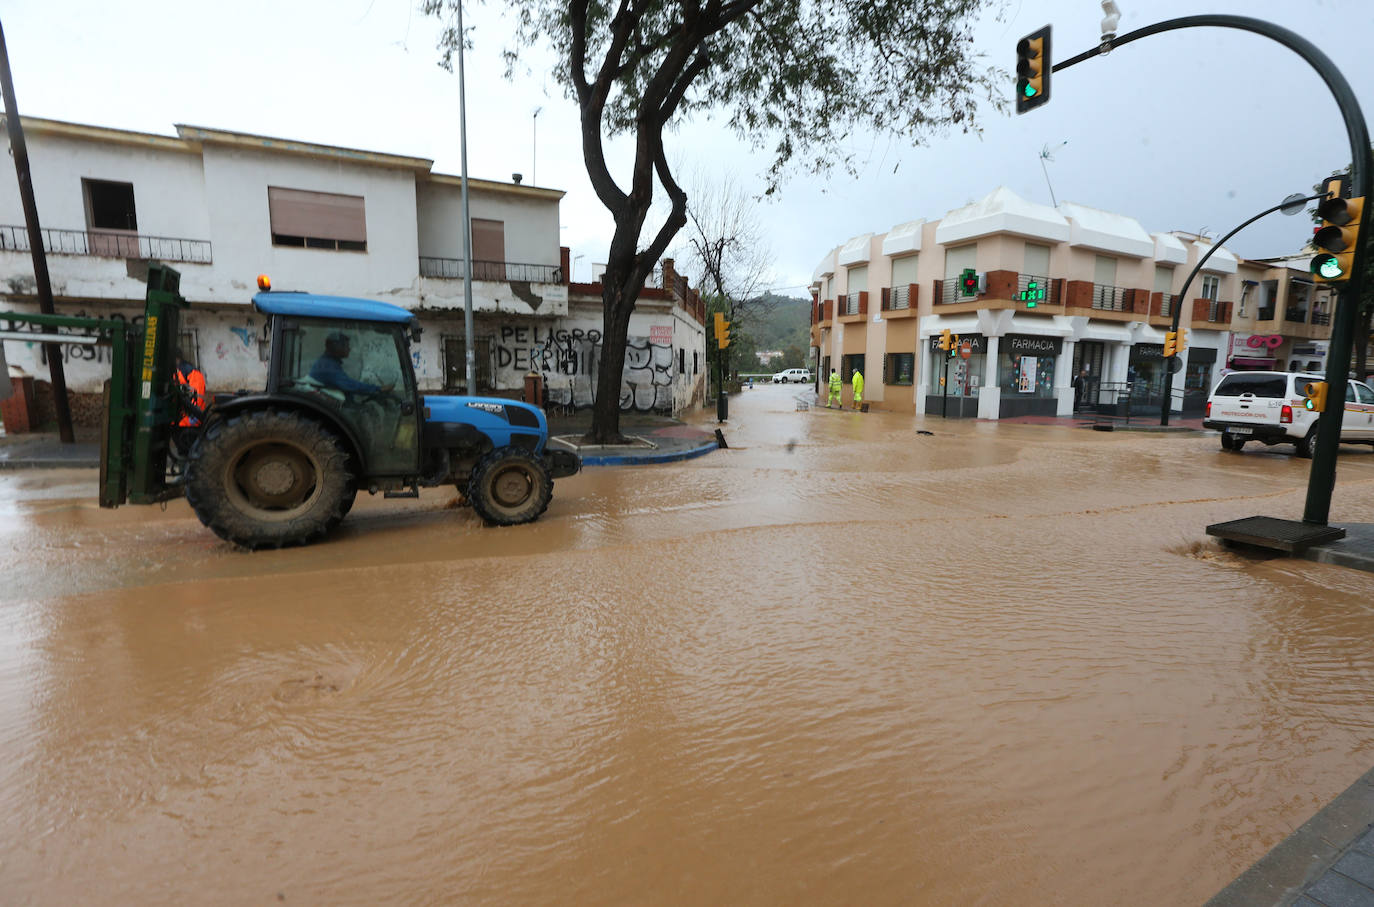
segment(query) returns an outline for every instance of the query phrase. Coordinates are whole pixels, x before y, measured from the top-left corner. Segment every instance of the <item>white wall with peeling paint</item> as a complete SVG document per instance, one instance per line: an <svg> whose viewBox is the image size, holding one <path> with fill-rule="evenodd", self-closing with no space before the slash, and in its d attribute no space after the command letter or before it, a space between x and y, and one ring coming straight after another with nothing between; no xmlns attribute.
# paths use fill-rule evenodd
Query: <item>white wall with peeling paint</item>
<svg viewBox="0 0 1374 907"><path fill-rule="evenodd" d="M515 197L507 194L487 191L474 187L469 192L470 217L504 222L505 260L511 262L558 266L560 244L558 203L546 200ZM420 239L419 254L428 257L463 259L461 187L446 183L423 181L416 186L416 202Z"/></svg>
<svg viewBox="0 0 1374 907"><path fill-rule="evenodd" d="M27 135L40 218L46 229L87 230L82 177L133 183L139 234L210 242L211 263L168 262L181 273L181 292L193 306L183 317L187 350L203 368L211 391L263 388L266 381L266 319L250 306L258 273L270 274L274 288L380 299L417 313L426 331L412 349L412 363L422 390L443 391L446 385L445 338L463 336L464 281L419 276L419 255L461 259L461 195L457 185L430 180L410 165L300 153L273 147L274 140L198 141L174 148L175 140L121 133L117 140L54 134L49 126ZM582 408L593 404L601 346L601 299L587 296L572 304L566 283L473 281L476 337L488 339L496 393L517 394L531 369L545 375L551 402ZM620 392L623 410L679 412L704 400L705 328L669 300L643 300L632 318ZM146 262L94 255L49 254L48 262L59 313L141 322ZM365 252L273 246L267 188L274 187L363 196L368 241ZM472 193L472 216L505 222L505 261L555 267L560 264L559 201L478 189ZM0 290L6 310L37 312L31 255L14 247L24 240L22 207L15 182L0 181L0 225L14 225L18 232L0 231ZM98 393L110 371L107 347L63 346L68 386L75 393ZM9 364L41 380L48 373L42 345L5 340Z"/></svg>
<svg viewBox="0 0 1374 907"><path fill-rule="evenodd" d="M237 148L206 145L204 152L206 194L217 274L230 275L252 287L256 274L269 273L276 288L376 298L413 308L418 302L418 248L414 173L410 171ZM364 197L367 248L365 252L273 246L268 202L268 186ZM252 301L250 292L237 297L244 305Z"/></svg>

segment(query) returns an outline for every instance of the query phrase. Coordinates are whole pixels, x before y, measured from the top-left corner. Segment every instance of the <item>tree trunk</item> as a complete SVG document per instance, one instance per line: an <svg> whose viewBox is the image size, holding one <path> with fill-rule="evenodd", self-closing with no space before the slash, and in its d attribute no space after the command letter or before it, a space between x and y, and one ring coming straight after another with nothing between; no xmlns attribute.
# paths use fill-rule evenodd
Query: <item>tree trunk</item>
<svg viewBox="0 0 1374 907"><path fill-rule="evenodd" d="M603 322L602 343L591 427L583 441L595 444L616 444L625 441L619 429L620 412L620 398L627 341L629 318L634 306L635 297L625 298L624 272L608 264L603 285Z"/></svg>

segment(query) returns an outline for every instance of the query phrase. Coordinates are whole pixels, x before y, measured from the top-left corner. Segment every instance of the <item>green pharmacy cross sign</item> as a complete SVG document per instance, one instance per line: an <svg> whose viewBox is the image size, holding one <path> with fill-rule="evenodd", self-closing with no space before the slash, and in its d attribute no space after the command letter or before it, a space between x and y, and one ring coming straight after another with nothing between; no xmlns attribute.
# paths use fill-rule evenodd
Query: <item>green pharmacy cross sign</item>
<svg viewBox="0 0 1374 907"><path fill-rule="evenodd" d="M1044 288L1036 281L1028 281L1026 289L1016 294L1016 300L1025 302L1028 308L1035 308L1039 302L1046 300L1046 293Z"/></svg>

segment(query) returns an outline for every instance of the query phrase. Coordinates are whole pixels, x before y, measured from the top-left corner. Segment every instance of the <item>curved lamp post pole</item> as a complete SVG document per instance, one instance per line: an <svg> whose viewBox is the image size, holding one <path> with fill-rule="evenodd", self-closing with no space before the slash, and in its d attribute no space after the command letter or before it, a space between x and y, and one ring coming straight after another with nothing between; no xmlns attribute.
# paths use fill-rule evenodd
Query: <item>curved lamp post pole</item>
<svg viewBox="0 0 1374 907"><path fill-rule="evenodd" d="M1187 292L1193 280L1213 254L1228 240L1246 227L1258 220L1276 211L1282 211L1286 214L1296 214L1306 202L1325 197L1325 192L1309 196L1292 195L1279 204L1265 210L1245 221L1212 245L1205 254L1201 256L1186 278L1173 307L1171 332L1179 332L1182 307L1187 299ZM1168 426L1171 406L1173 370L1166 370L1160 426Z"/></svg>
<svg viewBox="0 0 1374 907"><path fill-rule="evenodd" d="M1118 37L1105 36L1101 45L1052 67L1054 73L1128 43L1155 34L1191 27L1223 27L1264 35L1296 52L1315 70L1332 92L1344 121L1350 145L1352 197L1369 198L1374 163L1367 126L1356 97L1345 77L1319 47L1292 31L1264 20L1241 16L1210 14L1181 17L1150 25ZM1335 470L1351 354L1368 248L1364 233L1371 227L1364 225L1355 253L1351 279L1340 286L1339 300L1333 322L1327 366L1328 399L1336 401L1336 408L1318 420L1317 444L1311 471L1302 522L1326 526L1335 478Z"/></svg>

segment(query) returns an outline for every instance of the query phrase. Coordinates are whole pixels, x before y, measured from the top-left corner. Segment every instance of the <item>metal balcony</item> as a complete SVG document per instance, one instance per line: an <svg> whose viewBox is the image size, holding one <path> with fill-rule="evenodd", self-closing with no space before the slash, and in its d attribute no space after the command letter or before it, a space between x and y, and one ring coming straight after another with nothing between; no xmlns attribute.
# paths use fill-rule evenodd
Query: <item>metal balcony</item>
<svg viewBox="0 0 1374 907"><path fill-rule="evenodd" d="M474 280L502 282L521 282L555 284L562 283L562 272L560 266L496 261L474 260L471 275ZM465 259L458 259L420 256L419 261L421 277L446 279L462 279L467 276Z"/></svg>
<svg viewBox="0 0 1374 907"><path fill-rule="evenodd" d="M212 263L212 249L210 241L146 235L114 231L50 229L41 229L44 251L52 255L69 255L208 264ZM0 250L27 252L31 250L27 227L3 224L0 228Z"/></svg>
<svg viewBox="0 0 1374 907"><path fill-rule="evenodd" d="M1127 310L1126 303L1126 288L1106 285L1094 284L1092 294L1091 308L1106 311L1124 312Z"/></svg>

